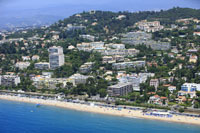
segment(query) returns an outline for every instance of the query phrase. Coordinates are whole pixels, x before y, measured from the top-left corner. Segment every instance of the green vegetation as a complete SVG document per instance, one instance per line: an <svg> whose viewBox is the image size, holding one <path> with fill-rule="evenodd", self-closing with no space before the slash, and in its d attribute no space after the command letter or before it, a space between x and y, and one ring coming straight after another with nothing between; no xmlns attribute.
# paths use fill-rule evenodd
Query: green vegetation
<svg viewBox="0 0 200 133"><path fill-rule="evenodd" d="M161 10L160 12L148 11L135 13L125 12L107 12L102 11L88 12L83 12L78 15L76 14L70 17L60 21L46 28L31 29L24 32L20 31L7 35L6 39L18 38L19 40L11 42L7 42L0 45L0 54L1 52L0 65L2 76L8 72L13 72L21 77L21 83L16 87L1 87L1 89L32 91L32 92L39 91L45 93L58 93L62 92L67 95L88 95L89 97L100 94L100 97L107 97L107 86L115 84L119 81L116 79L117 71L112 69L112 64L102 64L102 57L99 53L79 51L76 48L71 50L67 47L72 46L76 47L79 43L91 41L78 37L83 34L87 34L95 36L95 41L101 41L107 43L121 43L122 33L139 31L134 25L136 22L147 19L149 21L160 21L165 28L163 30L152 33L152 39L158 41L164 42L169 41L172 45L172 49L165 51L157 51L152 49L144 44L138 46L134 46L126 44L126 49L133 48L140 50L140 53L135 57L126 57L125 60L128 61L144 60L148 63L145 67L139 68L128 68L124 70L128 74L146 72L150 72L155 74L155 78L161 80L156 93L151 93L156 91L155 87L150 86L150 78L144 83L140 84L140 92L133 92L123 97L126 101L116 101L116 104L147 107L150 108L157 108L170 109L167 107L162 107L155 105L147 104L150 97L154 95L158 95L161 97L166 97L169 101L169 106L176 104L177 91L179 91L182 84L186 82L191 83L200 83L200 77L198 74L200 71L200 53L199 49L200 45L200 36L194 36L193 32L200 32L196 27L199 23L192 22L186 23L176 21L179 19L192 18L200 19L200 10L185 8L175 8L165 11ZM87 62L95 62L91 72L84 75L89 75L93 77L88 79L86 83L74 86L70 82L63 88L61 84L57 84L55 90L49 90L46 88L39 90L34 87L29 75L37 75L42 74L43 71L34 69L34 64L37 62L49 62L48 52L48 48L52 46L59 46L63 47L65 58L65 64L61 67L55 70L44 70L47 72L54 72L53 78L67 78L74 74L79 72L80 66ZM14 66L16 62L23 61L22 56L31 56L39 54L40 58L38 61L28 61L32 64L26 69L20 70ZM186 96L186 101L182 104L185 107L189 107L200 108L200 93L197 91L197 97L193 98ZM175 92L171 93L165 85L166 84L174 85L177 89ZM85 26L85 28L72 30L68 30L68 25L79 26ZM105 79L106 75L104 75L108 70L112 71L111 78L112 76L111 82ZM188 60L192 55L197 57L198 59L196 63ZM187 51L190 49L197 49L197 52L191 53ZM116 19L119 15L123 15L126 17L122 19ZM175 25L179 28L171 28L171 24ZM59 39L52 39L55 35L59 37ZM0 40L3 38L0 34ZM118 39L110 39L114 37ZM180 112L185 111L180 109Z"/></svg>
<svg viewBox="0 0 200 133"><path fill-rule="evenodd" d="M183 113L184 111L183 107L182 109L181 107L179 110L180 113Z"/></svg>

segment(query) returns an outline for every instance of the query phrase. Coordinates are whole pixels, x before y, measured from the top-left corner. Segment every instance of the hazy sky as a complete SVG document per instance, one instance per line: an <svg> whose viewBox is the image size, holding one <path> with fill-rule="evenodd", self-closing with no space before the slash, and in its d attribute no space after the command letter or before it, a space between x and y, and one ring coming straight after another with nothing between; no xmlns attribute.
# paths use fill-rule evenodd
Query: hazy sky
<svg viewBox="0 0 200 133"><path fill-rule="evenodd" d="M94 9L95 10L100 10L121 11L135 11L152 10L167 9L178 6L183 7L200 8L200 0L0 0L0 16L11 16L36 14L48 14L62 16L66 16L71 15L75 13Z"/></svg>

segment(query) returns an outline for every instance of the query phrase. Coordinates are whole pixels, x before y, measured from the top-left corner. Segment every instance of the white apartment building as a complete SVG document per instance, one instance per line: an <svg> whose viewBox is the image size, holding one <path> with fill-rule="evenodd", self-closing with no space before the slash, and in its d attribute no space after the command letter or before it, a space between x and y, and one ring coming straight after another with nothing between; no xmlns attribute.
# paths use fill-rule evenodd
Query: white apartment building
<svg viewBox="0 0 200 133"><path fill-rule="evenodd" d="M30 62L18 62L15 64L15 68L16 67L22 70L25 69L30 66Z"/></svg>
<svg viewBox="0 0 200 133"><path fill-rule="evenodd" d="M5 86L17 86L20 82L20 77L19 76L11 75L3 75L1 76L0 77L0 85Z"/></svg>
<svg viewBox="0 0 200 133"><path fill-rule="evenodd" d="M117 44L109 43L111 44L107 44L104 46L116 49L125 49L125 44Z"/></svg>
<svg viewBox="0 0 200 133"><path fill-rule="evenodd" d="M44 68L44 70L49 69L50 66L48 62L38 62L40 63L35 63L34 65L35 69L39 69L43 70Z"/></svg>
<svg viewBox="0 0 200 133"><path fill-rule="evenodd" d="M64 59L63 48L59 46L58 47L54 46L52 47L50 47L49 50L49 55L50 69L54 69L58 68L63 65L64 65Z"/></svg>
<svg viewBox="0 0 200 133"><path fill-rule="evenodd" d="M181 86L181 90L178 92L178 96L190 96L190 98L196 97L196 91L200 91L200 84L192 83L185 83Z"/></svg>
<svg viewBox="0 0 200 133"><path fill-rule="evenodd" d="M75 86L79 84L85 84L86 83L88 78L94 78L92 76L88 76L82 75L78 73L76 74L75 74L71 76L67 79L68 81L69 82L73 84Z"/></svg>
<svg viewBox="0 0 200 133"><path fill-rule="evenodd" d="M89 52L95 49L105 49L104 44L104 42L92 42L90 43L85 43L77 44L77 49L80 50L86 51Z"/></svg>
<svg viewBox="0 0 200 133"><path fill-rule="evenodd" d="M32 60L35 61L40 59L41 58L37 55L33 55L35 56L32 56Z"/></svg>
<svg viewBox="0 0 200 133"><path fill-rule="evenodd" d="M31 60L30 56L22 56L23 61L27 61Z"/></svg>
<svg viewBox="0 0 200 133"><path fill-rule="evenodd" d="M151 79L150 82L150 86L154 86L157 92L157 89L159 85L159 80L157 79Z"/></svg>

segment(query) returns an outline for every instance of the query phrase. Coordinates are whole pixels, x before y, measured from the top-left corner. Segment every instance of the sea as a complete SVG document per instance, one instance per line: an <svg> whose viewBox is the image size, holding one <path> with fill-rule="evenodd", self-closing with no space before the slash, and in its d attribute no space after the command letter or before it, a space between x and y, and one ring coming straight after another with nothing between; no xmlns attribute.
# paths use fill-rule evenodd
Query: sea
<svg viewBox="0 0 200 133"><path fill-rule="evenodd" d="M135 118L130 118L114 116L98 114L94 113L84 112L72 110L50 106L42 105L37 108L35 104L16 102L4 100L0 100L0 133L130 133L180 133L178 132L185 133L200 133L200 126L194 125L176 123L164 122L160 121L150 120Z"/></svg>

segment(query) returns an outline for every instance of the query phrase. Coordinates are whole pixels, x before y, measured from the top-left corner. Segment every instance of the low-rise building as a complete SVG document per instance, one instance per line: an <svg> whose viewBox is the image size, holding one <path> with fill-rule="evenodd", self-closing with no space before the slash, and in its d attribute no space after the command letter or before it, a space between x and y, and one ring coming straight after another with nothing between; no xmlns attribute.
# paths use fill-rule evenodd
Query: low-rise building
<svg viewBox="0 0 200 133"><path fill-rule="evenodd" d="M113 59L117 61L117 62L121 62L125 60L124 56L119 55L115 55L114 57L113 55Z"/></svg>
<svg viewBox="0 0 200 133"><path fill-rule="evenodd" d="M177 54L179 53L179 51L176 47L172 49L171 52Z"/></svg>
<svg viewBox="0 0 200 133"><path fill-rule="evenodd" d="M110 81L114 78L113 77L109 75L105 77L105 80Z"/></svg>
<svg viewBox="0 0 200 133"><path fill-rule="evenodd" d="M88 62L86 63L79 68L80 73L89 73L92 69L94 65L94 62Z"/></svg>
<svg viewBox="0 0 200 133"><path fill-rule="evenodd" d="M35 69L37 69L46 70L50 68L50 64L47 62L38 62L40 63L35 63L34 65Z"/></svg>
<svg viewBox="0 0 200 133"><path fill-rule="evenodd" d="M198 57L195 55L191 56L190 57L189 62L192 63L197 63Z"/></svg>
<svg viewBox="0 0 200 133"><path fill-rule="evenodd" d="M178 98L176 98L176 102L177 100L179 104L180 102L180 104L187 101L187 98L184 96L178 96Z"/></svg>
<svg viewBox="0 0 200 133"><path fill-rule="evenodd" d="M168 89L172 94L175 90L176 92L176 86L169 86Z"/></svg>
<svg viewBox="0 0 200 133"><path fill-rule="evenodd" d="M102 57L102 61L103 65L105 63L115 63L116 62L113 58L112 56L104 56Z"/></svg>
<svg viewBox="0 0 200 133"><path fill-rule="evenodd" d="M54 78L48 77L44 75L36 75L36 76L31 78L31 79L33 82L33 84L36 88L41 89L46 89L44 88L49 89L55 89L59 86L58 85L61 87L65 87L67 82L67 78Z"/></svg>
<svg viewBox="0 0 200 133"><path fill-rule="evenodd" d="M79 26L74 25L70 24L68 24L67 27L67 31L80 30L82 30L86 28L86 27L81 25Z"/></svg>
<svg viewBox="0 0 200 133"><path fill-rule="evenodd" d="M22 60L24 61L28 61L31 60L30 56L22 56Z"/></svg>
<svg viewBox="0 0 200 133"><path fill-rule="evenodd" d="M199 30L200 29L200 25L196 25L196 28L195 29Z"/></svg>
<svg viewBox="0 0 200 133"><path fill-rule="evenodd" d="M150 62L147 62L147 66L152 67L157 67L159 65L154 61Z"/></svg>
<svg viewBox="0 0 200 133"><path fill-rule="evenodd" d="M79 84L85 84L86 83L88 78L94 78L91 76L87 76L83 75L76 73L78 74L75 74L71 76L67 79L67 82L69 82L73 84L75 86Z"/></svg>
<svg viewBox="0 0 200 133"><path fill-rule="evenodd" d="M120 61L124 61L124 56L117 55L115 56L103 56L102 59L102 63L116 63L117 61L122 62Z"/></svg>
<svg viewBox="0 0 200 133"><path fill-rule="evenodd" d="M178 92L178 96L190 96L190 98L196 97L196 91L200 91L200 84L192 83L185 83L181 86L181 90Z"/></svg>
<svg viewBox="0 0 200 133"><path fill-rule="evenodd" d="M76 48L72 45L70 45L69 47L68 45L68 50L72 50Z"/></svg>
<svg viewBox="0 0 200 133"><path fill-rule="evenodd" d="M32 58L33 61L36 61L40 59L41 58L37 55L33 55Z"/></svg>
<svg viewBox="0 0 200 133"><path fill-rule="evenodd" d="M176 20L176 22L181 23L183 23L185 25L190 23L195 20L193 19L195 18L183 18L185 19L180 19Z"/></svg>
<svg viewBox="0 0 200 133"><path fill-rule="evenodd" d="M160 25L160 22L159 21L155 21L149 22L147 20L143 20L137 23L136 24L136 25L139 29L144 31L147 32L154 32L159 31L165 28L163 27L165 26Z"/></svg>
<svg viewBox="0 0 200 133"><path fill-rule="evenodd" d="M175 57L175 54L173 53L168 53L168 57L173 58Z"/></svg>
<svg viewBox="0 0 200 133"><path fill-rule="evenodd" d="M133 87L132 84L128 83L121 83L111 86L109 86L107 90L109 96L124 96L133 91Z"/></svg>
<svg viewBox="0 0 200 133"><path fill-rule="evenodd" d="M138 68L136 67L140 68L138 67L144 67L146 63L145 61L132 61L134 62L129 62L115 63L112 64L113 69L117 69L117 70L129 68Z"/></svg>
<svg viewBox="0 0 200 133"><path fill-rule="evenodd" d="M54 40L59 40L59 35L53 35L52 38Z"/></svg>
<svg viewBox="0 0 200 133"><path fill-rule="evenodd" d="M126 15L120 15L115 19L120 20L127 18L126 17Z"/></svg>
<svg viewBox="0 0 200 133"><path fill-rule="evenodd" d="M191 49L190 48L187 52L187 53L192 54L197 53L199 51L195 48Z"/></svg>
<svg viewBox="0 0 200 133"><path fill-rule="evenodd" d="M77 49L80 50L89 52L94 51L94 52L98 52L105 56L117 56L115 55L124 56L136 56L140 51L136 49L132 48L133 49L125 49L125 45L123 44L108 44L104 45L104 42L93 42L89 43L85 43L77 44Z"/></svg>
<svg viewBox="0 0 200 133"><path fill-rule="evenodd" d="M151 79L150 82L150 86L154 86L157 92L157 89L159 85L159 80L157 79Z"/></svg>
<svg viewBox="0 0 200 133"><path fill-rule="evenodd" d="M21 69L22 70L28 68L30 66L30 62L17 62L15 65L15 67Z"/></svg>
<svg viewBox="0 0 200 133"><path fill-rule="evenodd" d="M77 49L80 50L90 52L95 49L105 49L104 44L104 42L93 42L89 43L85 43L77 44Z"/></svg>
<svg viewBox="0 0 200 133"><path fill-rule="evenodd" d="M136 49L132 48L134 49L96 49L93 51L100 52L102 55L107 56L114 56L118 55L123 56L136 56L140 51Z"/></svg>
<svg viewBox="0 0 200 133"><path fill-rule="evenodd" d="M20 77L19 76L11 75L3 75L1 76L0 77L0 85L5 86L13 86L11 87L17 86L20 82Z"/></svg>
<svg viewBox="0 0 200 133"><path fill-rule="evenodd" d="M110 48L117 49L125 49L125 45L123 44L117 44L109 43L111 44L106 44L105 46Z"/></svg>
<svg viewBox="0 0 200 133"><path fill-rule="evenodd" d="M133 90L136 91L140 91L140 85L141 83L145 83L149 77L153 77L156 75L153 73L143 73L135 74L137 73L128 74L124 74L119 72L117 76L117 80L118 79L120 83L131 83L133 86Z"/></svg>
<svg viewBox="0 0 200 133"><path fill-rule="evenodd" d="M53 74L53 72L42 72L42 76L46 78L51 78Z"/></svg>
<svg viewBox="0 0 200 133"><path fill-rule="evenodd" d="M124 34L122 40L121 38L122 43L136 46L139 45L143 45L141 44L148 46L146 47L150 47L154 50L169 50L171 48L171 44L168 42L161 42L153 40L152 39L152 34L143 32L131 32Z"/></svg>
<svg viewBox="0 0 200 133"><path fill-rule="evenodd" d="M91 41L95 41L95 36L89 35L80 35L79 37L83 38L84 39L90 40Z"/></svg>
<svg viewBox="0 0 200 133"><path fill-rule="evenodd" d="M200 36L200 32L194 32L193 35L196 36L194 35Z"/></svg>
<svg viewBox="0 0 200 133"><path fill-rule="evenodd" d="M161 105L168 105L168 101L167 97L161 97L157 95L153 95L155 96L151 96L148 101L149 104L154 104L163 106Z"/></svg>

